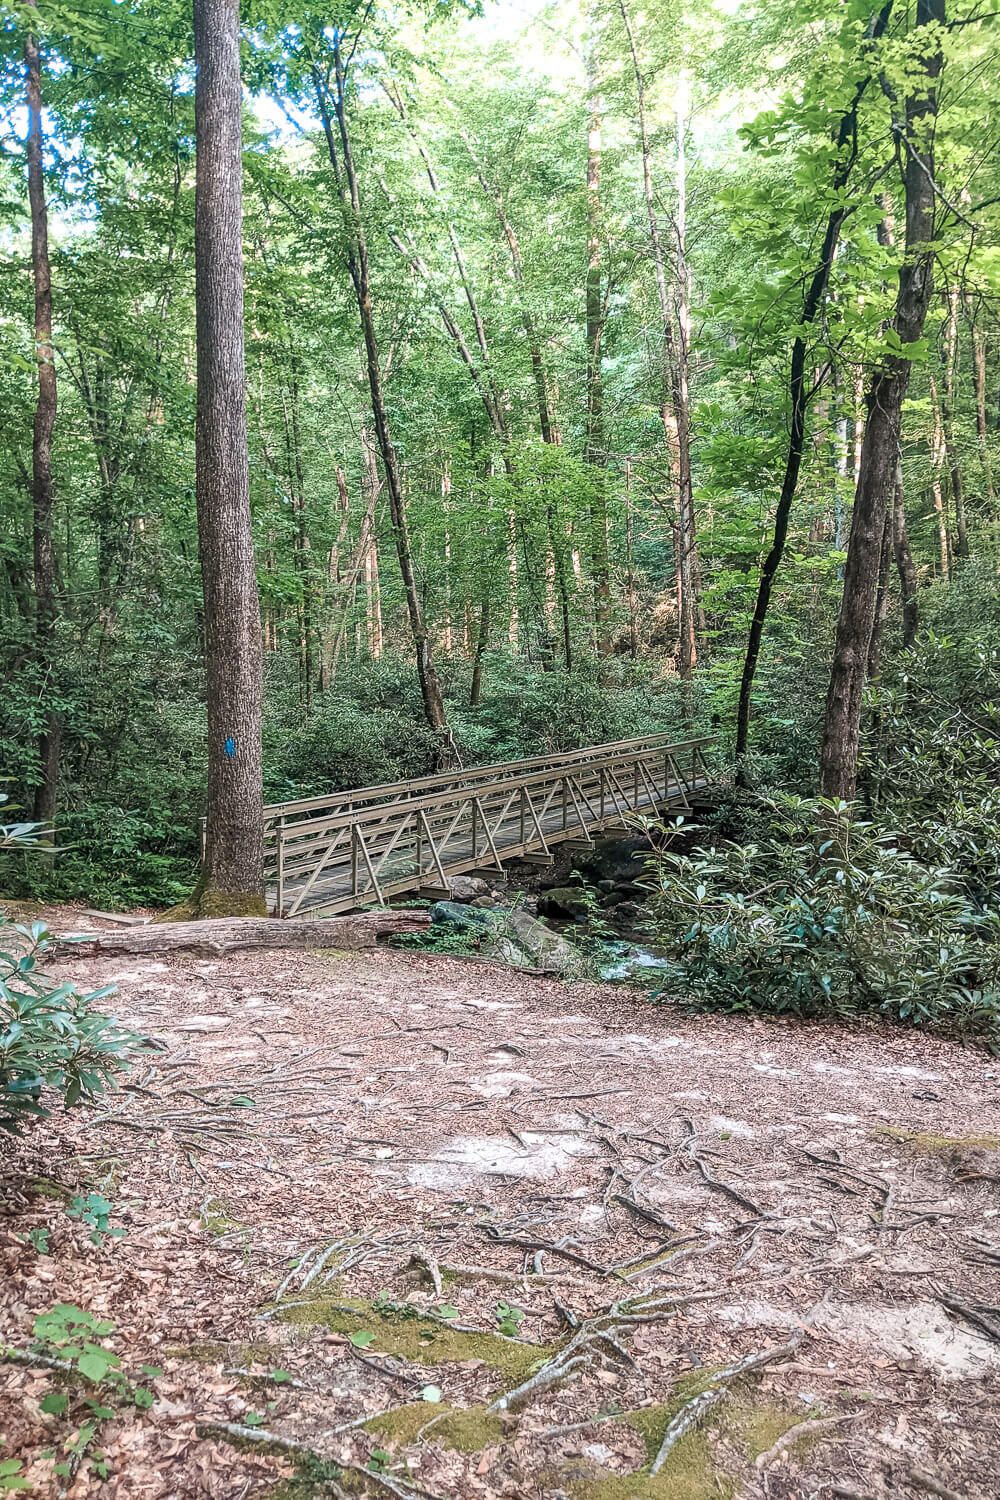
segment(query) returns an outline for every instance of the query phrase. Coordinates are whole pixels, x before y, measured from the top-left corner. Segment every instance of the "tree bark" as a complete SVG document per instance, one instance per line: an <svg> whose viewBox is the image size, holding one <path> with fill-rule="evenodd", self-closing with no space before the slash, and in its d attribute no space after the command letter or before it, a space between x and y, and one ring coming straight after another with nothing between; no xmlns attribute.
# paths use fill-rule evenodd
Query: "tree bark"
<svg viewBox="0 0 1000 1500"><path fill-rule="evenodd" d="M972 342L973 362L972 366L976 414L977 443L982 470L985 495L992 513L995 497L991 459L988 442L986 345L982 330L971 311L969 315Z"/></svg>
<svg viewBox="0 0 1000 1500"><path fill-rule="evenodd" d="M893 492L900 444L901 409L911 375L911 360L890 354L875 372L867 395L867 414L825 716L821 755L821 786L824 797L850 801L856 789L863 693L877 605L878 577L887 512ZM934 165L933 129L937 107L936 82L942 66L941 38L936 33L914 48L923 75L906 102L901 145L905 155L906 252L900 269L893 329L905 347L920 339L933 289ZM916 17L918 33L928 26L944 27L946 0L917 0Z"/></svg>
<svg viewBox="0 0 1000 1500"><path fill-rule="evenodd" d="M44 177L41 66L37 37L29 31L24 46L28 116L27 153L29 207L31 220L31 257L34 288L34 337L37 383L32 446L32 516L35 611L35 646L43 698L52 692L51 676L54 664L57 612L57 566L53 535L54 489L51 448L57 409L58 391L52 332L52 290L48 238L48 219ZM46 710L44 727L37 743L40 777L34 796L33 815L39 822L50 823L56 810L61 742L61 722L57 712Z"/></svg>
<svg viewBox="0 0 1000 1500"><path fill-rule="evenodd" d="M942 435L948 466L956 530L955 552L959 558L966 559L969 555L969 547L965 503L964 480L955 437L954 422L956 407L956 391L958 356L958 288L949 289L943 357L943 378L941 408Z"/></svg>
<svg viewBox="0 0 1000 1500"><path fill-rule="evenodd" d="M748 748L752 693L764 628L774 584L784 554L791 512L797 490L805 447L806 417L810 394L806 381L807 351L806 336L800 333L793 341L789 374L790 430L784 473L776 510L771 545L763 563L748 638L738 701L735 752L738 763ZM829 215L820 254L804 299L800 327L811 328L819 315L824 302L847 209L843 203ZM859 104L871 78L865 75L858 80L850 105L839 122L837 140L839 155L833 178L834 192L844 194L857 157L857 120ZM885 33L894 0L888 0L871 26L865 49Z"/></svg>
<svg viewBox="0 0 1000 1500"><path fill-rule="evenodd" d="M195 903L203 916L263 912L262 837L262 676L260 611L251 527L246 420L243 303L241 86L239 44L239 0L194 0L196 75L195 114L197 149L195 236L197 369L196 490L203 589L208 720L208 777L205 855Z"/></svg>
<svg viewBox="0 0 1000 1500"><path fill-rule="evenodd" d="M932 412L931 457L931 496L938 536L941 577L946 582L950 581L951 567L951 543L944 483L946 451L942 410L937 381L931 376L929 382Z"/></svg>
<svg viewBox="0 0 1000 1500"><path fill-rule="evenodd" d="M396 910L389 909L329 918L279 920L241 917L185 922L155 923L123 932L113 931L58 936L55 941L56 958L87 958L98 954L113 956L188 951L219 957L240 950L286 948L314 948L365 949L375 947L378 939L389 935L421 931L430 924L431 916L426 910Z"/></svg>
<svg viewBox="0 0 1000 1500"><path fill-rule="evenodd" d="M905 649L913 645L919 626L919 610L917 596L917 576L909 541L905 512L903 479L901 462L897 461L894 483L892 515L892 539L893 551L900 587L902 622L902 643Z"/></svg>

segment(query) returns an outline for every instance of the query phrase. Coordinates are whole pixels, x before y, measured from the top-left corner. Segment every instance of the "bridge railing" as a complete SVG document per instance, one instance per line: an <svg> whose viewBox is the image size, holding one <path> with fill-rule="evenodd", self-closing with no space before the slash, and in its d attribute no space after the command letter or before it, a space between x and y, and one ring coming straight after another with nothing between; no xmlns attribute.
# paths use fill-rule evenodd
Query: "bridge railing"
<svg viewBox="0 0 1000 1500"><path fill-rule="evenodd" d="M712 742L707 738L671 742L669 736L652 736L529 761L475 768L378 788L371 788L270 808L264 866L278 915L291 916L303 910L334 911L387 900L406 891L427 887L446 888L448 877L474 868L502 868L504 860L535 852L547 855L550 846L574 837L592 843L593 834L633 813L652 813L667 803L687 806L690 794L710 780L704 752Z"/></svg>
<svg viewBox="0 0 1000 1500"><path fill-rule="evenodd" d="M395 782L321 794L313 797L266 805L264 809L265 832L282 820L287 824L305 819L421 795L454 787L488 783L512 775L524 774L568 764L578 764L590 759L599 760L611 753L623 753L669 745L677 754L683 754L689 745L709 743L704 739L675 740L668 734L658 734L611 742L570 751L553 752L525 759L450 770Z"/></svg>

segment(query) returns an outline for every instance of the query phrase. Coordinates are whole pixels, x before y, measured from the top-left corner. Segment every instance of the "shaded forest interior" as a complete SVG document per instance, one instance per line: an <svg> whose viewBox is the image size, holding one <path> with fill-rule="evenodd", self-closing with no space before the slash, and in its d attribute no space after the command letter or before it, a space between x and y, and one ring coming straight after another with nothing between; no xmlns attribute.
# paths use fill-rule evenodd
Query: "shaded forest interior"
<svg viewBox="0 0 1000 1500"><path fill-rule="evenodd" d="M0 766L11 801L57 829L56 861L6 857L8 891L116 905L172 903L192 889L209 762L210 864L258 838L260 782L269 801L660 731L718 734L744 786L880 802L926 762L927 794L995 733L998 398L996 22L983 6L811 3L632 7L630 0L509 7L243 9L216 0L185 6L81 2L21 9L5 28L0 499Z"/></svg>

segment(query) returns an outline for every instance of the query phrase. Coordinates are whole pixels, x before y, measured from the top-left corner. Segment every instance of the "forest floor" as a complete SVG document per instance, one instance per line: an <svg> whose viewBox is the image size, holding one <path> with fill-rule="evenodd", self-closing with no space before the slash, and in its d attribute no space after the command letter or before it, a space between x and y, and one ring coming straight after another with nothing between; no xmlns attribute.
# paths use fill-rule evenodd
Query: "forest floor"
<svg viewBox="0 0 1000 1500"><path fill-rule="evenodd" d="M0 1363L0 1456L41 1495L143 1497L377 1495L556 1500L716 1500L720 1497L996 1496L1000 1427L1000 1139L1000 1066L984 1055L915 1033L688 1015L620 987L539 979L484 963L398 951L66 962L52 971L87 986L118 985L109 1009L157 1043L110 1102L44 1122L0 1158L0 1343L30 1352L35 1317L63 1301L115 1324L99 1341L119 1356L127 1381L95 1388L46 1364ZM94 1191L113 1204L96 1244L65 1202ZM669 1424L679 1411L702 1418L649 1474ZM57 931L89 926L65 908L51 919ZM135 1406L130 1384L150 1389L154 1404Z"/></svg>

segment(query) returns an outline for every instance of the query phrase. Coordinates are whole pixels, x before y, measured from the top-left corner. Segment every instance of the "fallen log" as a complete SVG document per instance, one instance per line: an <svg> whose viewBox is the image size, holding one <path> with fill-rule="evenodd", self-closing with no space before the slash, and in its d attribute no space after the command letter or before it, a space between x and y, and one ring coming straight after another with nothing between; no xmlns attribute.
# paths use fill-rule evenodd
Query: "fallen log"
<svg viewBox="0 0 1000 1500"><path fill-rule="evenodd" d="M59 959L99 955L134 955L184 951L217 957L239 950L301 948L369 949L375 947L378 939L393 935L420 931L429 925L431 918L427 910L396 910L384 909L322 919L223 918L160 924L126 930L55 935L51 950Z"/></svg>

